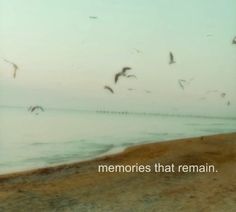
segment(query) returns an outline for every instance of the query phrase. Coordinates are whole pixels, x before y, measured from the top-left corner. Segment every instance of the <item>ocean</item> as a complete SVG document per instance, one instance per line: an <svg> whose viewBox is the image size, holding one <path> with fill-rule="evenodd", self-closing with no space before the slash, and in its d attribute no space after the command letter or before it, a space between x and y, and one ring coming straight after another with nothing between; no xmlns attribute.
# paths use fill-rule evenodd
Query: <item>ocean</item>
<svg viewBox="0 0 236 212"><path fill-rule="evenodd" d="M138 144L182 138L223 133L236 132L236 119L225 118L177 115L171 114L138 113L111 111L89 111L77 110L47 109L43 112L37 114L28 112L26 108L8 107L0 107L0 174L26 170L85 160L120 151L127 147Z"/></svg>

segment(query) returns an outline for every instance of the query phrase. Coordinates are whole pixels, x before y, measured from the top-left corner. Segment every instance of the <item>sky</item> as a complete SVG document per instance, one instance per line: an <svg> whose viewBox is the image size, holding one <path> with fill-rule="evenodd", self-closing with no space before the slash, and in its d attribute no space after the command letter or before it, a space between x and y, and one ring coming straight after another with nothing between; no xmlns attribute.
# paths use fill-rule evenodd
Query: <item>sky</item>
<svg viewBox="0 0 236 212"><path fill-rule="evenodd" d="M236 0L230 0L119 0L0 0L0 105L23 106L38 104L48 107L67 108L120 110L221 115L236 116L236 45L232 45L232 40L236 34ZM120 71L124 66L133 67L129 74L135 74L138 79L121 79L115 86L114 81L114 74ZM3 58L12 61L19 66L16 79L12 79L12 67L1 59ZM194 78L183 90L178 83L179 78L188 80ZM169 51L174 53L176 64L169 65ZM106 84L114 89L116 93L112 94L102 88ZM210 90L219 90L219 93L206 93ZM222 92L226 93L225 99L219 96ZM98 19L91 19L90 16L96 16ZM227 101L231 102L230 106L225 105ZM129 87L136 90L128 91ZM145 90L151 90L149 95Z"/></svg>

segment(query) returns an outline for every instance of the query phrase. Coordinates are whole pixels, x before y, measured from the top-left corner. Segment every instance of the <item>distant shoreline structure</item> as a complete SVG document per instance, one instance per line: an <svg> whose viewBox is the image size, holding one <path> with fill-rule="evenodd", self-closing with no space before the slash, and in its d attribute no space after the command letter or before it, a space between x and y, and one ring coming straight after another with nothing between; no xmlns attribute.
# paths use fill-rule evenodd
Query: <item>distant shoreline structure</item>
<svg viewBox="0 0 236 212"><path fill-rule="evenodd" d="M47 108L47 111L68 111L87 112L103 114L107 114L124 115L131 115L150 116L157 116L170 117L189 118L196 118L215 119L221 119L236 120L236 117L228 116L221 116L193 114L170 113L164 112L154 112L136 111L132 111L124 110L120 111L116 110L108 110L110 109L104 110L105 109L97 110L91 110L79 108L78 109L74 108L60 108L48 107L44 107ZM27 111L27 107L25 106L16 106L0 105L0 108L7 108L12 109L16 108L21 109L26 109Z"/></svg>

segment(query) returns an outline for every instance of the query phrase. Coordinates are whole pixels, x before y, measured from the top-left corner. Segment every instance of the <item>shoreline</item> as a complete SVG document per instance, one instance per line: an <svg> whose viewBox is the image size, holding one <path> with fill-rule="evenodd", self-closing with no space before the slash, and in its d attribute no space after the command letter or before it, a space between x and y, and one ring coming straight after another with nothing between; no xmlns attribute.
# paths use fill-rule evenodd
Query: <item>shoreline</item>
<svg viewBox="0 0 236 212"><path fill-rule="evenodd" d="M73 166L82 165L88 163L90 163L117 156L127 152L129 152L135 149L155 144L164 143L177 142L186 140L193 139L205 138L215 136L221 136L233 134L236 134L236 132L234 133L235 132L232 133L218 134L202 136L194 137L181 138L177 139L160 141L151 141L147 143L136 144L132 146L116 148L120 150L113 151L113 149L108 150L108 151L98 155L99 156L94 157L84 160L74 161L66 163L57 164L55 165L42 167L29 169L16 171L0 174L0 181L1 179L2 178L6 178L14 176L27 175L33 173L31 174L37 173L44 172L44 170L48 170L50 169L54 171Z"/></svg>
<svg viewBox="0 0 236 212"><path fill-rule="evenodd" d="M203 137L222 135L235 134L233 133L228 133L224 134L218 133L220 134L208 135L201 136L195 137L190 137L174 139L169 140L157 141L149 141L146 143L135 144L131 146L125 147L121 147L113 148L109 150L94 157L89 158L84 160L78 160L61 163L49 166L34 168L18 170L10 172L2 173L0 173L0 180L2 178L14 176L27 174L28 176L28 173L40 172L41 170L56 169L64 168L68 166L69 167L70 166L82 164L87 162L91 162L104 159L104 158L109 157L115 156L123 153L127 151L129 151L129 149L138 148L147 145L151 145L153 144L173 142L181 141L187 139L193 139Z"/></svg>
<svg viewBox="0 0 236 212"><path fill-rule="evenodd" d="M98 156L93 157L83 160L75 160L67 162L51 165L33 168L27 168L20 170L13 171L0 173L0 181L2 176L4 178L8 176L14 175L14 176L19 174L20 175L26 173L31 173L46 169L57 169L57 168L69 166L82 163L90 162L98 160L111 156L111 157L114 155L121 154L127 150L141 146L146 145L153 145L151 144L174 142L179 141L187 139L193 139L203 137L215 136L219 135L223 135L234 134L234 132L230 132L232 133L226 133L222 134L222 133L210 135L206 135L194 137L187 137L175 139L158 141L152 140L149 141L144 143L137 144L131 145L133 146L119 147L113 148L103 153L96 155Z"/></svg>
<svg viewBox="0 0 236 212"><path fill-rule="evenodd" d="M125 211L129 211L136 208L139 211L204 211L232 211L236 207L236 203L234 195L236 191L236 184L235 180L236 174L236 133L222 134L193 138L189 138L135 145L127 148L122 152L104 156L95 159L56 166L15 173L0 175L0 210L7 211L53 211L57 210L64 211ZM167 165L173 163L177 165L186 164L197 164L199 165L207 163L214 165L219 172L199 173L145 173L135 172L131 173L111 172L98 172L98 165L102 164L109 165L133 165L137 163L143 165L159 163Z"/></svg>

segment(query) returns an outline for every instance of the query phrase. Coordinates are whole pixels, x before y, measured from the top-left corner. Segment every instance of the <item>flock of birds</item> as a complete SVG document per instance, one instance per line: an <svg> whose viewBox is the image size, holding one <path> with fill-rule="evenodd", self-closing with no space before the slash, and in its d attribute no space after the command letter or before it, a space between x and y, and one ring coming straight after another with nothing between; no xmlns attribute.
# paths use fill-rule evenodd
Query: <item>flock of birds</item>
<svg viewBox="0 0 236 212"><path fill-rule="evenodd" d="M115 74L114 78L114 82L116 85L118 81L122 78L133 78L137 79L136 75L132 74L128 74L129 71L133 69L130 67L123 67L121 71ZM13 62L6 59L2 58L3 61L12 66L13 76L14 80L16 78L17 70L18 72L19 68L17 64ZM184 79L179 79L178 82L180 88L184 90L186 86L187 86L195 79L193 78L192 78L188 80ZM208 90L206 93L207 95L213 93L214 93L218 94L221 98L225 98L226 94L225 92L217 90ZM44 108L41 106L35 105L37 106L30 106L28 109L29 112L41 111L44 111ZM176 63L174 56L172 52L169 52L169 65ZM107 85L104 85L104 89L108 90L110 93L114 94L114 90L111 86ZM232 41L232 44L236 44L236 36L235 36ZM88 18L92 19L96 19L99 17L95 16L91 16ZM226 104L228 106L232 103L228 100ZM134 50L138 53L141 53L141 51L137 49ZM136 89L130 88L127 90L132 91ZM151 93L151 91L147 90L144 91L147 93ZM201 97L202 100L206 98L207 97ZM38 114L37 112L35 113Z"/></svg>
<svg viewBox="0 0 236 212"><path fill-rule="evenodd" d="M133 78L137 79L137 76L133 74L128 74L127 72L131 70L133 68L129 67L123 67L121 71L115 74L114 79L114 83L116 84L118 82L119 78L123 77L128 78ZM173 64L176 63L174 57L173 53L171 51L169 54L169 64ZM114 94L114 89L110 86L106 85L105 84L104 89L106 89L113 94ZM138 53L142 52L140 50L136 49L134 50ZM151 93L151 91L147 90L144 91L147 93ZM127 89L130 91L131 91L135 90L132 88ZM183 89L183 84L181 84L181 85Z"/></svg>
<svg viewBox="0 0 236 212"><path fill-rule="evenodd" d="M117 83L120 77L124 77L128 78L132 77L133 78L137 78L136 75L133 75L127 74L127 71L131 70L133 68L129 67L123 67L121 71L115 74L114 79L115 84ZM189 86L194 79L195 78L191 78L189 79L179 79L178 82L180 88L184 90L186 86ZM218 95L222 98L225 98L226 94L225 92L217 90L210 90L206 92L206 95L213 93L220 94ZM172 52L169 52L169 65L176 63L174 55ZM110 93L114 94L114 90L111 86L105 85L104 88L105 89L109 91ZM232 41L232 44L236 44L236 36L235 36ZM228 106L232 103L228 100L226 103L227 107ZM137 53L140 53L141 51L137 49L135 49ZM130 88L127 90L132 91L136 89ZM144 91L147 93L151 93L151 91L147 90ZM207 98L205 97L200 98L203 100Z"/></svg>
<svg viewBox="0 0 236 212"><path fill-rule="evenodd" d="M130 67L123 67L121 71L115 74L114 79L114 83L116 84L121 77L130 78L137 78L136 75L132 74L127 74L127 72L133 68ZM105 84L104 89L106 89L112 93L114 93L114 91L110 86L106 85ZM133 90L131 87L129 90Z"/></svg>

